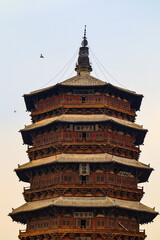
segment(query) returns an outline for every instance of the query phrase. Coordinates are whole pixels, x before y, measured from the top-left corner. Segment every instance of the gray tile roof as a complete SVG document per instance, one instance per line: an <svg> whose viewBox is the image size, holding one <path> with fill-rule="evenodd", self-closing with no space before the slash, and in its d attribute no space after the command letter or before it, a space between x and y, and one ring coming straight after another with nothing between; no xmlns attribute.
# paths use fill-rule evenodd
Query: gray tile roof
<svg viewBox="0 0 160 240"><path fill-rule="evenodd" d="M48 164L55 163L78 163L82 162L91 163L102 163L113 162L128 166L150 170L153 170L149 166L142 163L134 159L129 159L112 155L106 153L96 154L69 154L61 153L63 154L55 155L53 156L31 161L18 167L16 170L16 171L23 170L36 167L41 166Z"/></svg>
<svg viewBox="0 0 160 240"><path fill-rule="evenodd" d="M83 122L87 123L92 122L98 122L113 121L113 122L127 127L136 129L141 130L147 131L145 128L144 130L142 126L129 121L120 119L102 114L88 115L72 114L67 115L66 113L66 115L62 115L46 119L40 121L27 126L23 129L20 131L26 131L31 130L42 127L46 126L54 122L68 122L72 123Z"/></svg>
<svg viewBox="0 0 160 240"><path fill-rule="evenodd" d="M51 206L72 207L102 207L107 208L114 207L126 209L140 212L144 212L153 214L157 214L154 209L151 208L141 203L133 201L122 200L108 197L57 197L59 198L55 198L44 200L36 201L32 202L28 202L19 207L15 209L14 208L11 214L10 212L10 216L23 213L26 212L39 210L43 208L46 208Z"/></svg>
<svg viewBox="0 0 160 240"><path fill-rule="evenodd" d="M98 86L102 86L107 85L105 86L110 86L119 90L122 91L135 95L140 95L141 97L141 94L138 94L134 91L129 90L124 88L118 87L111 84L103 81L90 75L91 74L87 74L85 75L77 75L73 77L59 83L55 85L45 88L30 92L29 94L25 94L24 96L29 96L34 95L38 93L52 89L56 86L60 85L65 86Z"/></svg>

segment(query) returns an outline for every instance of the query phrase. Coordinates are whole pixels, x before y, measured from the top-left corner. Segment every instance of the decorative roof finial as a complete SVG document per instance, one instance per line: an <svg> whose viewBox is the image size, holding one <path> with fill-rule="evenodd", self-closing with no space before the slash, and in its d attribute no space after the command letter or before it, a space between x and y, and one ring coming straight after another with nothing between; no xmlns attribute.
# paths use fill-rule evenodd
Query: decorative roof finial
<svg viewBox="0 0 160 240"><path fill-rule="evenodd" d="M86 36L86 26L85 24L84 33L83 40L81 44L82 45L79 50L79 55L75 70L76 70L78 75L85 74L87 73L88 75L92 70L92 68L90 64L89 57L89 48L87 47L88 43Z"/></svg>
<svg viewBox="0 0 160 240"><path fill-rule="evenodd" d="M85 24L84 33L84 40L86 37L86 26Z"/></svg>
<svg viewBox="0 0 160 240"><path fill-rule="evenodd" d="M81 44L82 44L82 47L86 47L88 44L88 42L86 36L86 24L84 30L84 35L83 40Z"/></svg>

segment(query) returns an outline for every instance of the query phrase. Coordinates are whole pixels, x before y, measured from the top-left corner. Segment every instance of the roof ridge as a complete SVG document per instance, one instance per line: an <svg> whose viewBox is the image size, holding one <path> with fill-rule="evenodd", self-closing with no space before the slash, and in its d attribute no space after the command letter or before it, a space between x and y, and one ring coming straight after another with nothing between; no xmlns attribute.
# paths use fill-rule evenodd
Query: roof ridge
<svg viewBox="0 0 160 240"><path fill-rule="evenodd" d="M97 85L104 85L108 83L106 82L105 82L88 74L84 74L86 75L77 75L71 78L65 80L61 82L60 81L60 85L71 85L75 86L73 85L77 86L75 85L82 86L87 86L88 84L88 86L92 85L90 86ZM87 82L85 81L86 82L82 81L85 79L89 80ZM78 81L78 85L77 83Z"/></svg>

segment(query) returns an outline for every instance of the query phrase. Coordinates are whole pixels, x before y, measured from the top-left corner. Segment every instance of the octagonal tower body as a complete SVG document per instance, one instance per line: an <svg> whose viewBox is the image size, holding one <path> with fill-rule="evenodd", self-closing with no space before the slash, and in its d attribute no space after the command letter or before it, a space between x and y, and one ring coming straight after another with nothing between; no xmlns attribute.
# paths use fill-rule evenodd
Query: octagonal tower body
<svg viewBox="0 0 160 240"><path fill-rule="evenodd" d="M154 210L140 203L144 193L142 188L138 187L138 183L142 183L147 181L153 169L149 166L139 162L140 146L144 141L147 130L135 123L136 112L140 107L143 95L108 84L90 75L92 68L89 61L89 50L87 46L86 34L84 34L82 45L79 52L79 56L76 68L77 75L60 83L50 87L29 93L24 95L27 111L31 112L32 124L21 130L23 142L29 146L27 152L30 161L15 169L20 180L29 183L29 187L24 189L25 204L13 210L10 215L14 221L26 224L26 231L20 231L19 238L23 240L53 239L74 240L90 240L95 239L102 240L109 239L142 240L146 238L145 231L140 231L140 224L151 222L157 214Z"/></svg>

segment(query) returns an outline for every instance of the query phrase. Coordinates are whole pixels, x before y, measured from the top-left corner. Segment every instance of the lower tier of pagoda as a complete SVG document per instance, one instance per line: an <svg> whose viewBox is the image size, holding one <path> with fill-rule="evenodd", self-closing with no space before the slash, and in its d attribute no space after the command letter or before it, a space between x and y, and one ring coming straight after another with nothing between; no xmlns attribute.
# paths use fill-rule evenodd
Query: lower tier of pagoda
<svg viewBox="0 0 160 240"><path fill-rule="evenodd" d="M157 213L155 210L147 206L146 206L139 202L123 200L114 198L106 197L58 197L56 198L49 199L38 201L28 202L21 206L13 210L10 214L13 220L18 222L25 223L31 222L31 219L35 219L35 215L40 217L46 215L46 219L51 217L51 215L56 216L62 217L66 214L70 214L78 219L78 217L82 217L76 214L80 211L88 213L92 212L91 216L100 214L102 210L104 216L108 216L108 214L115 214L115 216L121 215L125 213L126 217L128 214L128 219L137 216L137 220L139 224L147 223L153 220ZM90 217L90 215L84 215L85 218ZM96 211L96 213L92 213Z"/></svg>
<svg viewBox="0 0 160 240"><path fill-rule="evenodd" d="M139 202L129 201L106 197L59 197L57 198L44 200L25 203L25 204L13 210L10 214L13 220L22 223L27 224L26 230L20 232L19 237L22 240L46 240L48 239L53 240L59 239L70 240L109 240L107 239L116 240L145 240L145 232L141 232L138 225L150 222L153 220L158 213L155 210L144 205Z"/></svg>

